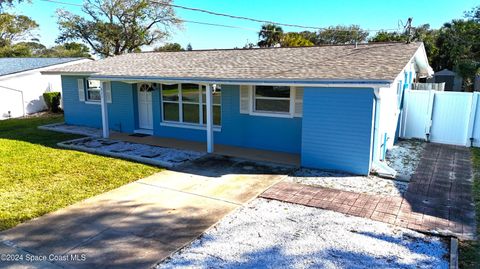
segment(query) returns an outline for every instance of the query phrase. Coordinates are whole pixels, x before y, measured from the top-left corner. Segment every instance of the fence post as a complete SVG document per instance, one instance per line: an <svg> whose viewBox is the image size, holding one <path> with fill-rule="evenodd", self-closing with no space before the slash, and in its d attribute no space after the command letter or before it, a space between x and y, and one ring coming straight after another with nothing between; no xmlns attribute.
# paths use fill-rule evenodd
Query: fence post
<svg viewBox="0 0 480 269"><path fill-rule="evenodd" d="M404 99L404 108L403 106L400 116L401 114L401 133L398 135L403 138L404 138L406 134L406 133L408 110L410 94L410 91L412 90L406 89L403 97Z"/></svg>
<svg viewBox="0 0 480 269"><path fill-rule="evenodd" d="M425 125L425 134L427 141L429 141L431 134L432 121L434 105L435 96L435 92L434 90L430 90L429 93L429 98L428 103L426 120Z"/></svg>
<svg viewBox="0 0 480 269"><path fill-rule="evenodd" d="M472 94L471 103L469 117L466 141L465 145L468 146L473 146L475 141L474 134L475 125L478 102L478 98L479 94L477 91Z"/></svg>

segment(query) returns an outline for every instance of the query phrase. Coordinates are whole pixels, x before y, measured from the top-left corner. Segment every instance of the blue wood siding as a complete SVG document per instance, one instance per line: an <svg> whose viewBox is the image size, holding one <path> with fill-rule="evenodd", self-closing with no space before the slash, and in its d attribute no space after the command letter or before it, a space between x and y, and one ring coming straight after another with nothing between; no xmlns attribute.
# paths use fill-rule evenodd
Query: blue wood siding
<svg viewBox="0 0 480 269"><path fill-rule="evenodd" d="M301 144L302 118L285 118L254 116L240 113L239 104L239 86L231 86L223 85L222 90L222 126L220 132L214 132L214 143L236 146L254 148L300 154ZM112 103L108 104L110 129L130 133L136 129L138 124L137 97L136 86L119 82L112 82ZM66 124L71 124L102 128L100 104L88 104L79 101L77 87L77 79L82 77L62 76L62 82ZM202 142L206 142L206 131L193 129L161 126L161 114L160 91L156 89L153 93L153 110L154 136L173 138Z"/></svg>
<svg viewBox="0 0 480 269"><path fill-rule="evenodd" d="M137 115L136 110L136 90L133 89L134 85L129 84L120 82L111 82L112 96L112 103L108 104L109 121L109 125L112 130L131 133L136 129L136 121L137 117L134 115Z"/></svg>
<svg viewBox="0 0 480 269"><path fill-rule="evenodd" d="M101 115L101 108L99 104L91 104L79 101L77 85L77 79L82 79L82 77L62 76L62 87L65 122L69 124L93 127L98 128L102 128ZM109 128L116 131L129 132L133 132L135 128L135 112L136 108L134 104L134 91L132 85L120 82L112 82L111 86L112 90L112 103L108 103L109 123Z"/></svg>
<svg viewBox="0 0 480 269"><path fill-rule="evenodd" d="M304 88L304 99L302 131L302 166L314 168L345 171L357 174L368 174L370 169L370 158L372 138L374 94L372 89L325 88Z"/></svg>
<svg viewBox="0 0 480 269"><path fill-rule="evenodd" d="M239 86L231 85L222 85L222 124L220 132L214 132L214 143L236 146L269 150L286 152L299 154L301 150L301 134L302 118L286 118L255 116L240 113L239 102ZM155 128L154 132L156 136L166 137L190 140L202 142L206 142L206 132L202 130L160 126L160 97L158 91L155 91L153 98L154 102L154 122Z"/></svg>
<svg viewBox="0 0 480 269"><path fill-rule="evenodd" d="M94 104L88 104L84 102L79 102L77 79L83 79L83 77L66 76L62 76L62 93L64 114L65 122L68 124L86 126L98 128L102 127L101 116L101 110L100 105Z"/></svg>

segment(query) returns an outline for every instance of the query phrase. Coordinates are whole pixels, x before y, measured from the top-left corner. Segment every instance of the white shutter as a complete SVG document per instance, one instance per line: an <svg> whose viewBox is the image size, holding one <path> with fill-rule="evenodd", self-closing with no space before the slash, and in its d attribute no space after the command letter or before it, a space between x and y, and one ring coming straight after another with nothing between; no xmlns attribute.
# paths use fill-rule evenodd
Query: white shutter
<svg viewBox="0 0 480 269"><path fill-rule="evenodd" d="M102 85L105 92L105 95L107 103L112 103L111 85L111 83L109 82L103 82L103 85Z"/></svg>
<svg viewBox="0 0 480 269"><path fill-rule="evenodd" d="M295 88L295 92L294 109L294 116L299 117L301 117L303 114L303 97L304 89L302 88Z"/></svg>
<svg viewBox="0 0 480 269"><path fill-rule="evenodd" d="M247 114L251 113L250 112L251 88L250 86L246 85L241 85L240 88L240 113Z"/></svg>
<svg viewBox="0 0 480 269"><path fill-rule="evenodd" d="M79 101L80 101L84 102L85 100L85 93L84 80L82 79L77 79L78 91Z"/></svg>

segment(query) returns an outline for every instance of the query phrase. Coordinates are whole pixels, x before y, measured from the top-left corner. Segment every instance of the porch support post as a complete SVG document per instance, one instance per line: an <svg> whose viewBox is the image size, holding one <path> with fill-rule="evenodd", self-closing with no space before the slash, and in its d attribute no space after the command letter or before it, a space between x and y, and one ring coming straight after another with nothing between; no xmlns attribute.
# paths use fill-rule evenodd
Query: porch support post
<svg viewBox="0 0 480 269"><path fill-rule="evenodd" d="M207 83L206 90L206 121L207 141L207 151L208 153L212 153L214 152L213 131L213 119L212 100L212 85L208 84ZM213 85L214 88L216 86L214 85Z"/></svg>
<svg viewBox="0 0 480 269"><path fill-rule="evenodd" d="M101 106L102 120L102 134L103 138L109 138L109 134L108 117L108 113L106 96L104 87L103 86L103 82L101 82L100 85Z"/></svg>

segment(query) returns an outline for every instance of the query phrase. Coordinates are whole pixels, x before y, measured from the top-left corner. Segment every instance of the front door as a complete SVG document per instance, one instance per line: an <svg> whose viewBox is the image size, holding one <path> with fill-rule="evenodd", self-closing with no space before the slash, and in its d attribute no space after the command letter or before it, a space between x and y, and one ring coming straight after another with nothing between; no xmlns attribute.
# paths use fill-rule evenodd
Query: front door
<svg viewBox="0 0 480 269"><path fill-rule="evenodd" d="M152 101L152 93L153 89L150 84L143 83L138 85L138 123L140 129L153 129L153 122Z"/></svg>

